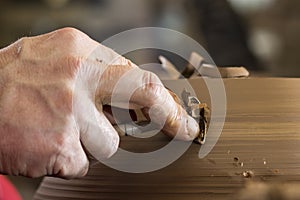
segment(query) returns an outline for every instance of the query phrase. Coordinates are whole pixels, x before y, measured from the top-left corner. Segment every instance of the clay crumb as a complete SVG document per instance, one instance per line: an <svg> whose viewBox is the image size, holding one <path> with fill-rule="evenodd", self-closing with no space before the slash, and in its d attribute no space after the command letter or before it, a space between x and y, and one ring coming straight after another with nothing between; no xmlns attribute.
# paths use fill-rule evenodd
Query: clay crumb
<svg viewBox="0 0 300 200"><path fill-rule="evenodd" d="M236 167L243 167L244 165L244 163L243 162L239 162L240 158L239 160L239 157L234 157L233 160L234 161L233 165Z"/></svg>
<svg viewBox="0 0 300 200"><path fill-rule="evenodd" d="M240 167L243 167L244 165L244 163L242 162L240 162L238 163Z"/></svg>
<svg viewBox="0 0 300 200"><path fill-rule="evenodd" d="M263 160L263 164L266 165L267 163L267 162L266 158L261 159Z"/></svg>
<svg viewBox="0 0 300 200"><path fill-rule="evenodd" d="M242 173L243 177L247 178L251 178L254 177L254 172L250 170L246 170L248 171L245 171Z"/></svg>
<svg viewBox="0 0 300 200"><path fill-rule="evenodd" d="M268 163L265 161L263 161L263 164L266 165Z"/></svg>

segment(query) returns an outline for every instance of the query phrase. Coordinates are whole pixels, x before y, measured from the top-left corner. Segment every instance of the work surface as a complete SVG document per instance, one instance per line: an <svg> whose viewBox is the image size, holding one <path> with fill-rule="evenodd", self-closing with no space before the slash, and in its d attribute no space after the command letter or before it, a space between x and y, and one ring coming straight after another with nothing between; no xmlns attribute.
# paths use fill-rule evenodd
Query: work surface
<svg viewBox="0 0 300 200"><path fill-rule="evenodd" d="M120 172L109 168L101 164L95 165L84 179L76 180L65 180L53 178L46 178L38 191L35 199L149 199L170 199L174 200L181 199L234 199L248 180L271 183L300 181L300 79L262 78L252 78L248 79L224 79L227 97L227 112L225 125L221 135L215 147L205 158L199 159L198 154L200 148L199 144L192 144L182 157L167 167L157 171L143 174L135 174ZM125 149L147 151L159 148L165 145L169 141L163 134L147 139L136 139L128 136L121 139L121 146ZM191 83L199 98L209 104L210 98L202 79L194 79Z"/></svg>

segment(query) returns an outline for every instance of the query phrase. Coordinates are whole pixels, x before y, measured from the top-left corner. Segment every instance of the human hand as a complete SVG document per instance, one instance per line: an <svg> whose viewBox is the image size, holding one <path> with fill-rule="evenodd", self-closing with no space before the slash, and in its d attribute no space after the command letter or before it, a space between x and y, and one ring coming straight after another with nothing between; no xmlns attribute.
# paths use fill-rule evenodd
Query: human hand
<svg viewBox="0 0 300 200"><path fill-rule="evenodd" d="M0 172L12 175L22 175L32 177L47 175L69 178L83 176L87 173L89 164L87 153L89 153L97 159L104 159L113 155L117 150L119 143L119 136L111 124L112 116L103 109L103 105L109 103L113 94L114 88L125 74L132 74L136 79L125 79L126 86L138 88L130 98L129 107L141 107L145 114L152 110L151 120L159 124L164 118L163 132L173 137L184 140L193 140L199 132L199 128L195 120L188 116L182 107L174 101L173 97L163 86L160 80L153 73L142 70L128 60L106 47L93 40L83 33L73 28L65 28L47 34L34 37L23 38L0 51ZM125 91L117 95L121 103L123 97L127 95Z"/></svg>

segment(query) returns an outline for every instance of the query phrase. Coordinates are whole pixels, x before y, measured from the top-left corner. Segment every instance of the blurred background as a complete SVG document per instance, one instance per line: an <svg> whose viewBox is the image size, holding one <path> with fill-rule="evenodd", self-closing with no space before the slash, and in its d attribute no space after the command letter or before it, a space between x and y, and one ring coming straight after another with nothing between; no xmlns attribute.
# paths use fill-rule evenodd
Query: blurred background
<svg viewBox="0 0 300 200"><path fill-rule="evenodd" d="M31 36L51 31L61 27L70 26L75 27L85 32L99 42L119 32L132 28L148 26L156 26L170 28L184 33L196 40L205 47L218 66L235 66L242 65L253 71L258 71L262 74L270 76L279 76L300 77L300 69L298 65L300 59L299 53L300 49L300 28L299 24L300 12L300 1L294 0L175 0L96 0L0 0L0 47L6 46L23 36ZM157 54L168 54L168 52L155 52L150 49L139 52L134 52L127 56L138 64L146 63L153 60L157 61ZM178 59L174 58L178 65L182 66L183 62Z"/></svg>
<svg viewBox="0 0 300 200"><path fill-rule="evenodd" d="M300 28L299 24L300 14L300 1L296 0L150 0L39 0L0 0L0 48L7 46L22 36L31 36L48 32L63 27L69 26L77 28L88 34L94 39L100 42L115 34L128 29L149 26L158 26L173 29L186 34L199 42L209 53L218 66L244 66L256 74L270 76L300 77L300 36ZM157 56L162 53L179 66L185 65L184 61L168 53L149 49L130 53L127 56L138 64L150 62L157 62ZM31 199L32 194L41 179L30 179L14 177L10 177L14 182L25 199Z"/></svg>

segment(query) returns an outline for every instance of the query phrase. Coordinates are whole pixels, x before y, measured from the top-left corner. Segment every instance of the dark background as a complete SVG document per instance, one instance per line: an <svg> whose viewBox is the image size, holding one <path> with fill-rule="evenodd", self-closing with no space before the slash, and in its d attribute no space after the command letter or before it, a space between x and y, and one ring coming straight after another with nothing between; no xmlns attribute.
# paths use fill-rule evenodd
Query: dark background
<svg viewBox="0 0 300 200"><path fill-rule="evenodd" d="M102 0L4 0L0 0L0 47L4 47L23 36L31 36L51 31L61 27L70 26L78 28L100 42L108 37L127 29L148 26L159 26L174 29L184 33L195 39L207 49L218 66L234 66L243 65L252 70L259 70L260 74L271 76L281 76L300 77L299 63L300 41L299 10L300 4L298 0L193 0ZM130 58L139 64L153 60L157 61L157 53L146 53L140 52L140 54L131 54ZM179 60L178 65L183 65Z"/></svg>

